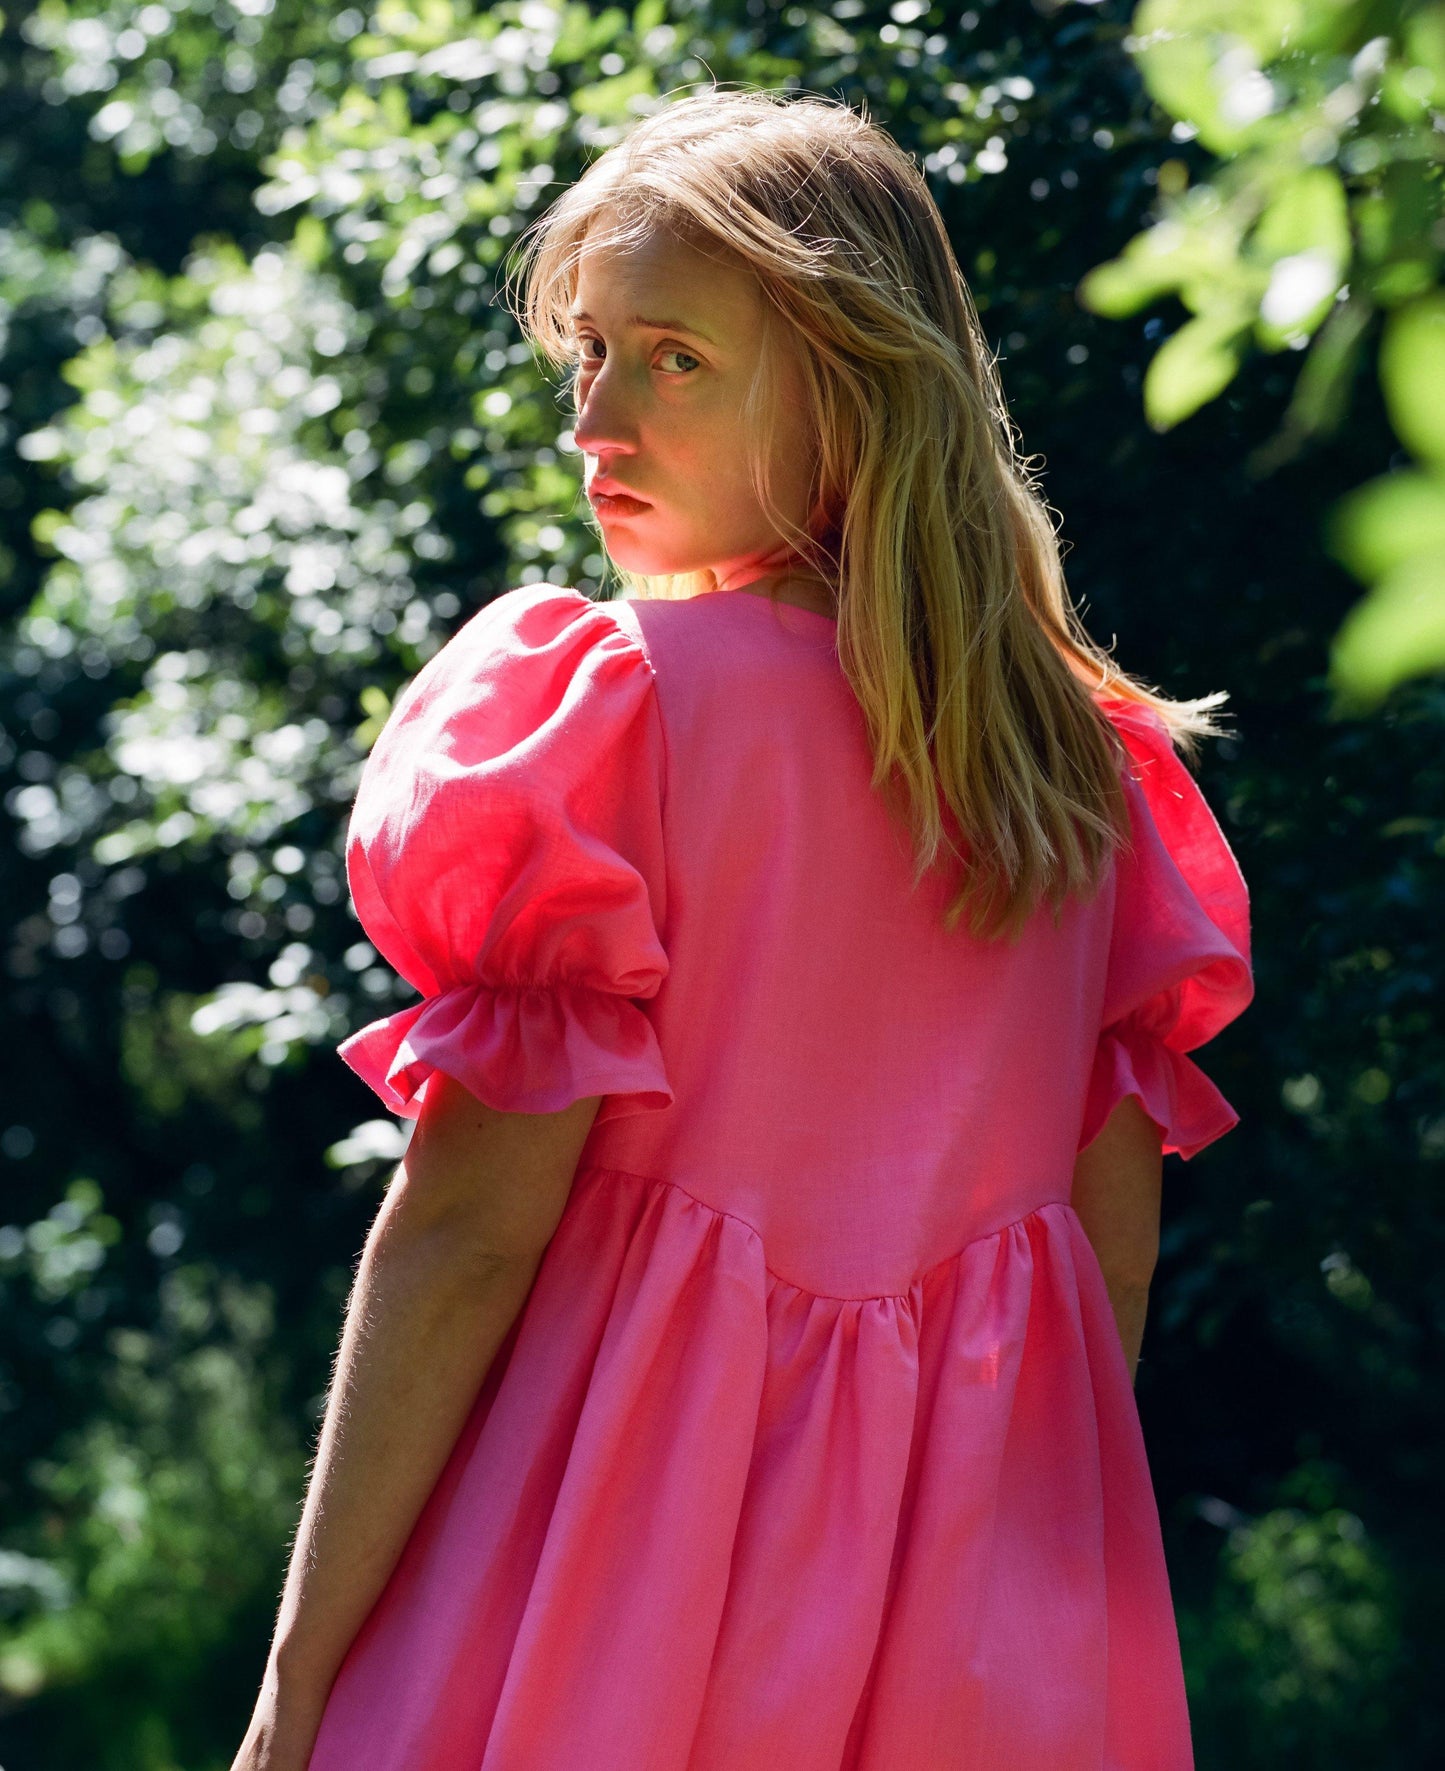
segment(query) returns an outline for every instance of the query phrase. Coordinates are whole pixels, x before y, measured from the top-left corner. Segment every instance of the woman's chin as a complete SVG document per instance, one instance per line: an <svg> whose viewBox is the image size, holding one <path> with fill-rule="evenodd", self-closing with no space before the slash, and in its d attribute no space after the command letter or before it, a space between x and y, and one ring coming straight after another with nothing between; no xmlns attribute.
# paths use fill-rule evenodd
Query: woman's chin
<svg viewBox="0 0 1445 1771"><path fill-rule="evenodd" d="M610 558L618 568L643 577L672 576L702 570L692 557L645 545L640 537L625 536L620 525L607 536L607 549Z"/></svg>

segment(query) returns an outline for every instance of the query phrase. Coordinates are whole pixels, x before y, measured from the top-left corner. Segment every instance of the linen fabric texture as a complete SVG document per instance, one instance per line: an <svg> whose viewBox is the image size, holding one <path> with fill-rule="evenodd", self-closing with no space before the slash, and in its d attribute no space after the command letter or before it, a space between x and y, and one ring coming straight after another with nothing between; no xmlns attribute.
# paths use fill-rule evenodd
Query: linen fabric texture
<svg viewBox="0 0 1445 1771"><path fill-rule="evenodd" d="M1237 1113L1191 1055L1253 999L1248 890L1226 837L1155 714L1113 697L1098 702L1123 739L1131 836L1095 897L1036 915L1013 947L941 927L955 878L935 869L913 890L908 839L870 787L871 752L829 617L737 588L686 601L597 601L544 583L511 589L470 619L406 686L364 765L346 858L355 908L371 942L421 999L351 1035L339 1053L394 1114L415 1118L439 1069L495 1109L543 1113L601 1095L569 1200L528 1295L392 1575L341 1666L309 1765L321 1771L1147 1771L1188 1771L1193 1762L1178 1637L1140 1419L1101 1270L1069 1198L1074 1161L1120 1100L1133 1094L1186 1161L1238 1124Z"/></svg>

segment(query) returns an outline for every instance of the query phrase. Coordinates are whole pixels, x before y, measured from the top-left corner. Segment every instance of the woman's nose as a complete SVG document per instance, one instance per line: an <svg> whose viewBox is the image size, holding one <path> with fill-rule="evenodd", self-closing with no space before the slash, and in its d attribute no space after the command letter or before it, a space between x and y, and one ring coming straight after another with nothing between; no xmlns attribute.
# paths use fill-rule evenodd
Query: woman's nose
<svg viewBox="0 0 1445 1771"><path fill-rule="evenodd" d="M585 392L580 395L573 435L578 448L593 453L608 448L632 449L636 442L636 411L625 384L625 379L609 359L590 375Z"/></svg>

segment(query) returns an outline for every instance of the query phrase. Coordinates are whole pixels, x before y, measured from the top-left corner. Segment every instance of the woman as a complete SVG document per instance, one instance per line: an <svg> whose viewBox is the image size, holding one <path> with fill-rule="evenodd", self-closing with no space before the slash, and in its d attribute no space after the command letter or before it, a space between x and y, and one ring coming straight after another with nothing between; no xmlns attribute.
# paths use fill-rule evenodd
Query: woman
<svg viewBox="0 0 1445 1771"><path fill-rule="evenodd" d="M1051 523L1017 455L974 310L926 184L882 130L831 100L712 92L669 106L599 159L535 230L523 322L572 376L588 496L632 598L603 604L549 582L515 587L475 615L405 689L365 766L348 836L349 881L367 934L423 999L351 1036L340 1052L392 1110L418 1123L362 1259L262 1693L236 1771L901 1771L1186 1771L1193 1758L1157 1513L1132 1388L1157 1246L1162 1152L1192 1157L1238 1117L1187 1055L1251 1001L1247 887L1175 744L1216 730L1204 701L1170 703L1121 673L1083 630L1066 597Z"/></svg>

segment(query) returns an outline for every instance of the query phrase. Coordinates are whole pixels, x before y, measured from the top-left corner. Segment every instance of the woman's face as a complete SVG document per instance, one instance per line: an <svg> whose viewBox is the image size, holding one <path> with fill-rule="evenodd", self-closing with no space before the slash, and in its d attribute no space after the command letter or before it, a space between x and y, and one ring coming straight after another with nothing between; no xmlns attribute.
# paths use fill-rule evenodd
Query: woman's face
<svg viewBox="0 0 1445 1771"><path fill-rule="evenodd" d="M743 403L761 352L764 299L755 277L655 228L638 245L583 248L572 312L578 354L575 439L586 459L585 481L611 557L622 568L646 577L711 570L721 579L777 548L784 539L752 492L747 471ZM793 523L808 529L812 458L797 363L781 352L775 408L763 432L774 500ZM603 491L611 485L639 502L610 503Z"/></svg>

